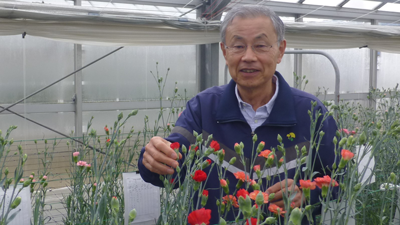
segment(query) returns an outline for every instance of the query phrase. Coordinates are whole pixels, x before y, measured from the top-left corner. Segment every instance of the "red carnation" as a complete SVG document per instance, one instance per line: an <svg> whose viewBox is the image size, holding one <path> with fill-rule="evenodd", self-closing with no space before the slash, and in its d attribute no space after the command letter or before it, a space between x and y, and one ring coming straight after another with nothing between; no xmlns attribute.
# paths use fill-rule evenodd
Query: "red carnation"
<svg viewBox="0 0 400 225"><path fill-rule="evenodd" d="M207 159L206 161L207 161L209 165L212 163L211 159Z"/></svg>
<svg viewBox="0 0 400 225"><path fill-rule="evenodd" d="M180 145L178 142L175 142L170 144L170 148L171 148L175 150L175 149L179 149Z"/></svg>
<svg viewBox="0 0 400 225"><path fill-rule="evenodd" d="M200 148L197 146L193 149L196 151ZM189 150L191 150L192 146L191 147L190 145Z"/></svg>
<svg viewBox="0 0 400 225"><path fill-rule="evenodd" d="M322 177L315 178L314 181L318 187L322 189L323 186L328 187L331 185L332 187L339 186L339 184L334 180L329 177L331 176L326 175L325 176L321 178Z"/></svg>
<svg viewBox="0 0 400 225"><path fill-rule="evenodd" d="M202 195L207 196L208 196L208 192L209 194L208 190L203 190Z"/></svg>
<svg viewBox="0 0 400 225"><path fill-rule="evenodd" d="M210 149L211 148L215 149L213 150L216 151L220 150L220 146L218 142L214 140L213 140L210 145Z"/></svg>
<svg viewBox="0 0 400 225"><path fill-rule="evenodd" d="M311 180L302 180L298 181L300 182L300 189L307 189L314 190L316 187L316 183L314 182L309 181Z"/></svg>
<svg viewBox="0 0 400 225"><path fill-rule="evenodd" d="M188 217L188 223L191 225L202 225L203 223L207 225L209 225L210 222L209 221L211 218L211 210L209 209L201 208L201 209L191 212Z"/></svg>
<svg viewBox="0 0 400 225"><path fill-rule="evenodd" d="M246 190L242 188L243 189L238 190L236 195L238 199L241 195L245 200L247 198L245 197L249 195L248 191L246 191Z"/></svg>
<svg viewBox="0 0 400 225"><path fill-rule="evenodd" d="M207 176L207 174L203 171L201 170L197 170L197 172L196 170L194 176L192 176L193 180L198 181L196 182L201 182L206 180Z"/></svg>
<svg viewBox="0 0 400 225"><path fill-rule="evenodd" d="M251 223L252 225L256 225L257 223L257 218L253 218L252 216L251 221ZM249 220L250 219L246 220L246 225L249 225L250 223L249 224Z"/></svg>

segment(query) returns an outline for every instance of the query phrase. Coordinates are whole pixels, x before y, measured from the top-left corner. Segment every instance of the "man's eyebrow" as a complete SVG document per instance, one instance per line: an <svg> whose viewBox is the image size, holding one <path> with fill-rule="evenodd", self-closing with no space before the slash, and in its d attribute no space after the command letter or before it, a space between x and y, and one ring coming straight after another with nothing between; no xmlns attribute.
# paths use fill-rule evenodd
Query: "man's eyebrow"
<svg viewBox="0 0 400 225"><path fill-rule="evenodd" d="M238 40L243 39L243 37L236 35L235 35L231 38L234 39L240 39Z"/></svg>
<svg viewBox="0 0 400 225"><path fill-rule="evenodd" d="M263 33L264 34L261 34L254 38L256 39L260 39L264 37L268 39L268 36L267 35Z"/></svg>

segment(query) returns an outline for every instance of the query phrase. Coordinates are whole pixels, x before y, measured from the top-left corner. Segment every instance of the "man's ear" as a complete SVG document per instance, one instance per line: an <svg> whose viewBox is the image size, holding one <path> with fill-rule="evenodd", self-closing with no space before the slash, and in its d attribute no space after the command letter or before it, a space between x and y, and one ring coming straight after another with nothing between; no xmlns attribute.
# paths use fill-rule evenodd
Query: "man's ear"
<svg viewBox="0 0 400 225"><path fill-rule="evenodd" d="M279 64L281 61L284 55L286 47L286 40L284 40L280 43L279 50L279 54L277 62Z"/></svg>
<svg viewBox="0 0 400 225"><path fill-rule="evenodd" d="M223 53L225 59L226 61L226 51L225 44L221 42L220 43L220 47Z"/></svg>

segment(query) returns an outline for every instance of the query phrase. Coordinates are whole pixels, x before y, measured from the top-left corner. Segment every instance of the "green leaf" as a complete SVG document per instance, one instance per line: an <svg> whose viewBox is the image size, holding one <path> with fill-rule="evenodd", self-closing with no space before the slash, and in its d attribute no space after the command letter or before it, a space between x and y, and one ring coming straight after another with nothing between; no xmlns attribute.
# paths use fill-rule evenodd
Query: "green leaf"
<svg viewBox="0 0 400 225"><path fill-rule="evenodd" d="M6 224L10 223L16 216L21 210L20 208L19 210L18 210L11 215L7 220Z"/></svg>
<svg viewBox="0 0 400 225"><path fill-rule="evenodd" d="M102 220L104 217L106 210L107 202L106 195L103 195L100 201L98 209L98 213L100 221L102 221ZM94 219L96 219L95 217Z"/></svg>

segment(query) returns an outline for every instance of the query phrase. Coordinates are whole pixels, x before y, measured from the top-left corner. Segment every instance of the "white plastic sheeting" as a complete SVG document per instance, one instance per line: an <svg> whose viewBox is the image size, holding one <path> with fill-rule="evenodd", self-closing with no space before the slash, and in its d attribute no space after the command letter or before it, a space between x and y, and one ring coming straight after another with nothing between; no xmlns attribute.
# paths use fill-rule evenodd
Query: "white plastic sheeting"
<svg viewBox="0 0 400 225"><path fill-rule="evenodd" d="M3 1L0 5L0 35L13 35L26 33L28 35L38 36L73 43L96 45L126 46L141 45L187 45L211 43L219 42L219 21L203 21L174 17L138 13L130 10L72 6L59 6L46 4ZM385 52L400 53L400 26L386 26L340 23L286 23L286 37L289 47L294 48L317 49L331 49L354 48L367 46L372 49Z"/></svg>

